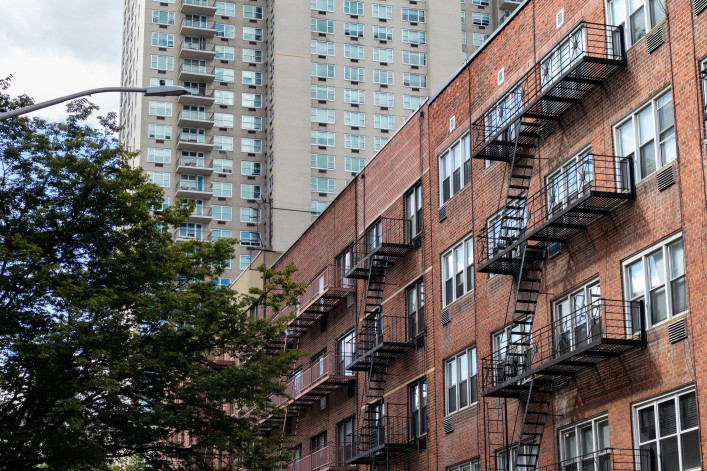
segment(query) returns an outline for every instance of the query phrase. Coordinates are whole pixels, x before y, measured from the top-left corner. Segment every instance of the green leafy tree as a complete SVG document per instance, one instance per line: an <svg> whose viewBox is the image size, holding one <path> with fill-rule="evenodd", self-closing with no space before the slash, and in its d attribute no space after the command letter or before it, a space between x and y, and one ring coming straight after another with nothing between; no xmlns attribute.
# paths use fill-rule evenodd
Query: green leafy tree
<svg viewBox="0 0 707 471"><path fill-rule="evenodd" d="M82 122L96 107L81 101L69 104L70 116L65 124L25 118L0 121L0 469L113 469L117 463L138 463L144 469L223 469L272 470L285 458L282 434L260 435L259 421L275 411L267 397L284 390L279 381L298 354L288 350L274 354L264 347L285 328L284 322L274 323L250 317L248 308L256 303L260 309L278 310L293 304L304 287L290 280L294 266L277 273L261 267L265 288L242 295L214 284L224 260L232 256L234 240L174 244L171 234L192 208L181 204L161 212L162 191L147 181L143 172L129 165L134 156L120 146L114 136L118 129L113 115L101 119L102 129L95 129ZM32 102L25 96L13 100L5 93L9 80L0 81L0 112ZM189 435L189 446L180 442L185 433ZM223 353L235 361L217 361ZM247 417L238 412L253 408Z"/></svg>

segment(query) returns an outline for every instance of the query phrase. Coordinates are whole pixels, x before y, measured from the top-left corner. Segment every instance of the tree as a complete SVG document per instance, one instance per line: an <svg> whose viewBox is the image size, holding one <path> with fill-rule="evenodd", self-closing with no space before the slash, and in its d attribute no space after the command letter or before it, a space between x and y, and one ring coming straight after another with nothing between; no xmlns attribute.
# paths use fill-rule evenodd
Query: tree
<svg viewBox="0 0 707 471"><path fill-rule="evenodd" d="M276 323L250 317L248 308L257 303L261 309L278 310L294 303L304 287L290 280L294 266L277 273L261 267L265 288L241 295L212 282L222 271L223 262L233 254L233 240L174 244L171 235L192 209L184 203L161 211L162 191L129 163L135 156L117 144L115 114L101 119L102 129L95 129L82 123L96 106L76 101L68 106L71 115L65 123L53 124L37 119L0 120L0 469L109 469L128 457L148 469L213 469L220 454L233 456L235 467L253 470L274 469L284 457L282 433L261 437L258 422L275 411L268 396L284 390L279 381L298 354L287 350L273 354L265 346L285 328L284 320ZM29 97L11 98L2 92L9 84L0 80L0 112L30 103ZM219 355L227 355L235 361L218 361ZM252 407L248 418L237 412ZM191 447L179 441L187 433Z"/></svg>

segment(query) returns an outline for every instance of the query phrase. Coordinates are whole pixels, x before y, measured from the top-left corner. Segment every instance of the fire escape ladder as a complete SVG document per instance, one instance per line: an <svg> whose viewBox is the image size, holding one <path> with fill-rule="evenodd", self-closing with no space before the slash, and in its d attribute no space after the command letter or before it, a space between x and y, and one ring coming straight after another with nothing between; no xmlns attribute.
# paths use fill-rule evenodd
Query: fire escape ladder
<svg viewBox="0 0 707 471"><path fill-rule="evenodd" d="M513 470L536 470L539 452L549 412L553 390L553 379L537 378L530 378L527 395L523 394L520 399L520 406L524 413L520 431Z"/></svg>

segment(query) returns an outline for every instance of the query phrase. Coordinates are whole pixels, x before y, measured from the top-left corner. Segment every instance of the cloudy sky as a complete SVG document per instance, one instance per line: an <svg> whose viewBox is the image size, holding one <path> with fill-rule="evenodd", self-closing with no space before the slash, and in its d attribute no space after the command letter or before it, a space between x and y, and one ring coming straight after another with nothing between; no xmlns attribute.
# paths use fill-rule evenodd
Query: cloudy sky
<svg viewBox="0 0 707 471"><path fill-rule="evenodd" d="M10 95L28 94L39 102L87 89L120 85L120 68L123 0L0 0L0 79L12 74ZM119 110L119 93L108 93L94 96L91 100L100 106L100 114ZM66 107L61 104L35 113L39 116L56 121L66 119Z"/></svg>

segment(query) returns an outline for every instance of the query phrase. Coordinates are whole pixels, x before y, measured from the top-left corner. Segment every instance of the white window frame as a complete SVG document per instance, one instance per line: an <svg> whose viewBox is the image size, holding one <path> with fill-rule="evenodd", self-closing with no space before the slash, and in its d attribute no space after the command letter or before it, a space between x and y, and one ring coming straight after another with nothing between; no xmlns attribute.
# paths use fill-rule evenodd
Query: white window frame
<svg viewBox="0 0 707 471"><path fill-rule="evenodd" d="M396 129L395 128L395 116L393 115L374 114L374 129L392 130Z"/></svg>
<svg viewBox="0 0 707 471"><path fill-rule="evenodd" d="M147 158L147 162L162 163L171 163L171 149L167 148L160 148L148 147Z"/></svg>
<svg viewBox="0 0 707 471"><path fill-rule="evenodd" d="M374 25L373 28L373 39L383 41L393 41L393 27Z"/></svg>
<svg viewBox="0 0 707 471"><path fill-rule="evenodd" d="M480 460L478 459L469 461L454 465L446 468L446 471L481 471L480 466Z"/></svg>
<svg viewBox="0 0 707 471"><path fill-rule="evenodd" d="M262 42L264 37L262 28L258 28L245 26L243 28L243 32L242 37L244 41Z"/></svg>
<svg viewBox="0 0 707 471"><path fill-rule="evenodd" d="M214 173L227 174L233 174L233 161L230 159L213 159L213 162L212 162Z"/></svg>
<svg viewBox="0 0 707 471"><path fill-rule="evenodd" d="M344 22L344 36L350 37L363 38L364 36L364 25L356 23Z"/></svg>
<svg viewBox="0 0 707 471"><path fill-rule="evenodd" d="M476 12L472 12L472 24L475 26L490 26L490 14L486 13Z"/></svg>
<svg viewBox="0 0 707 471"><path fill-rule="evenodd" d="M552 305L552 311L553 325L557 326L554 333L555 349L555 355L561 356L584 346L601 338L602 330L601 284L597 278L553 300Z"/></svg>
<svg viewBox="0 0 707 471"><path fill-rule="evenodd" d="M468 234L441 255L441 268L442 281L441 285L442 307L446 307L470 292L474 290L474 267L473 234Z"/></svg>
<svg viewBox="0 0 707 471"><path fill-rule="evenodd" d="M312 153L310 163L312 169L335 170L335 161L336 159L334 155Z"/></svg>
<svg viewBox="0 0 707 471"><path fill-rule="evenodd" d="M165 188L170 187L170 172L164 172L148 171L147 173L148 179L150 182L160 187Z"/></svg>
<svg viewBox="0 0 707 471"><path fill-rule="evenodd" d="M262 162L246 161L241 161L241 175L246 176L262 176ZM248 169L250 166L250 170ZM257 167L257 172L256 170Z"/></svg>
<svg viewBox="0 0 707 471"><path fill-rule="evenodd" d="M365 117L366 117L365 113L361 112L349 111L344 111L344 124L348 126L359 127L365 127L366 122L365 121Z"/></svg>
<svg viewBox="0 0 707 471"><path fill-rule="evenodd" d="M365 104L365 91L357 89L350 89L346 88L344 94L344 100L346 103L357 104ZM353 100L355 94L356 96L356 100Z"/></svg>
<svg viewBox="0 0 707 471"><path fill-rule="evenodd" d="M372 6L372 17L380 19L391 20L392 18L392 6L388 5L374 4Z"/></svg>
<svg viewBox="0 0 707 471"><path fill-rule="evenodd" d="M263 20L263 7L257 6L247 5L243 5L243 17L248 19Z"/></svg>
<svg viewBox="0 0 707 471"><path fill-rule="evenodd" d="M439 184L440 206L444 205L448 201L470 183L471 177L470 173L471 169L471 161L470 134L466 133L446 149L439 157ZM445 186L449 185L449 196L445 198Z"/></svg>
<svg viewBox="0 0 707 471"><path fill-rule="evenodd" d="M403 94L403 109L410 110L417 110L426 99L427 98L423 96L409 95Z"/></svg>
<svg viewBox="0 0 707 471"><path fill-rule="evenodd" d="M261 246L261 240L259 232L245 231L240 231L240 236L239 238L241 246L253 246L257 247Z"/></svg>
<svg viewBox="0 0 707 471"><path fill-rule="evenodd" d="M311 18L310 25L310 31L315 33L326 34L334 34L335 30L334 21L330 20L315 18Z"/></svg>
<svg viewBox="0 0 707 471"><path fill-rule="evenodd" d="M364 60L365 58L365 50L364 46L352 44L344 44L344 57L349 59Z"/></svg>
<svg viewBox="0 0 707 471"><path fill-rule="evenodd" d="M374 94L374 106L377 106L389 108L393 108L395 103L395 94L391 92L379 92L375 91ZM383 99L381 98L385 98L385 102Z"/></svg>
<svg viewBox="0 0 707 471"><path fill-rule="evenodd" d="M623 26L625 36L624 40L627 48L638 42L653 28L665 18L665 8L663 0L633 0L633 2L629 2L625 0L607 0L606 6L607 22L615 26Z"/></svg>
<svg viewBox="0 0 707 471"><path fill-rule="evenodd" d="M332 178L318 177L311 177L311 193L325 193L334 194L336 191L336 180Z"/></svg>
<svg viewBox="0 0 707 471"><path fill-rule="evenodd" d="M165 140L171 140L173 135L172 130L172 126L164 124L148 123L148 138L152 139Z"/></svg>
<svg viewBox="0 0 707 471"><path fill-rule="evenodd" d="M402 29L402 43L416 44L421 45L426 44L426 32L420 30Z"/></svg>
<svg viewBox="0 0 707 471"><path fill-rule="evenodd" d="M310 53L316 55L335 56L335 43L327 41L315 40L310 40Z"/></svg>
<svg viewBox="0 0 707 471"><path fill-rule="evenodd" d="M571 425L558 431L560 455L560 461L565 469L575 469L599 471L606 469L610 462L611 457L608 414L600 416ZM591 435L591 451L583 449L590 442L585 438L588 431ZM601 430L606 430L606 437L602 436Z"/></svg>
<svg viewBox="0 0 707 471"><path fill-rule="evenodd" d="M240 222L247 223L254 223L256 224L261 222L261 213L260 209L247 207L240 207L240 211L239 218Z"/></svg>
<svg viewBox="0 0 707 471"><path fill-rule="evenodd" d="M310 133L310 141L311 145L326 147L335 147L335 133L328 131L322 131L312 130ZM320 140L322 136L325 140Z"/></svg>
<svg viewBox="0 0 707 471"><path fill-rule="evenodd" d="M444 360L445 368L444 372L445 378L444 400L445 404L445 415L451 415L467 409L478 403L479 399L478 368L476 346L471 346L457 353L451 357ZM462 398L461 386L461 384L466 380L466 398ZM465 374L461 371L462 359L466 357L466 362L467 370ZM454 405L452 406L450 399L454 394ZM466 405L461 405L462 399L465 399ZM475 390L475 397L472 396Z"/></svg>
<svg viewBox="0 0 707 471"><path fill-rule="evenodd" d="M402 53L402 63L406 65L421 66L427 66L427 54L423 52L403 50Z"/></svg>
<svg viewBox="0 0 707 471"><path fill-rule="evenodd" d="M344 14L355 16L364 16L364 3L359 1L345 0L343 2L343 10Z"/></svg>
<svg viewBox="0 0 707 471"><path fill-rule="evenodd" d="M366 159L357 157L345 157L345 172L358 173L365 167L366 163ZM355 161L355 166L354 164Z"/></svg>
<svg viewBox="0 0 707 471"><path fill-rule="evenodd" d="M401 15L402 21L405 21L413 23L426 23L426 17L425 10L420 9L408 8L401 8Z"/></svg>
<svg viewBox="0 0 707 471"><path fill-rule="evenodd" d="M310 10L323 11L334 12L334 0L310 0Z"/></svg>
<svg viewBox="0 0 707 471"><path fill-rule="evenodd" d="M374 151L378 151L382 148L390 141L389 137L378 136L374 136Z"/></svg>
<svg viewBox="0 0 707 471"><path fill-rule="evenodd" d="M365 68L361 67L344 66L344 79L353 82L365 82Z"/></svg>
<svg viewBox="0 0 707 471"><path fill-rule="evenodd" d="M257 200L261 199L262 195L262 185L245 184L241 184L240 195L241 199L253 200Z"/></svg>
<svg viewBox="0 0 707 471"><path fill-rule="evenodd" d="M377 62L385 63L386 64L394 62L394 50L390 48L381 48L373 47L373 60ZM384 57L380 57L383 53Z"/></svg>
<svg viewBox="0 0 707 471"><path fill-rule="evenodd" d="M233 190L233 184L228 182L212 182L212 192L213 196L217 197L232 198Z"/></svg>
<svg viewBox="0 0 707 471"><path fill-rule="evenodd" d="M407 87L416 88L427 88L427 74L419 74L413 73L403 72L403 86Z"/></svg>
<svg viewBox="0 0 707 471"><path fill-rule="evenodd" d="M357 134L345 134L345 143L344 147L347 149L365 150L365 146L366 136Z"/></svg>

